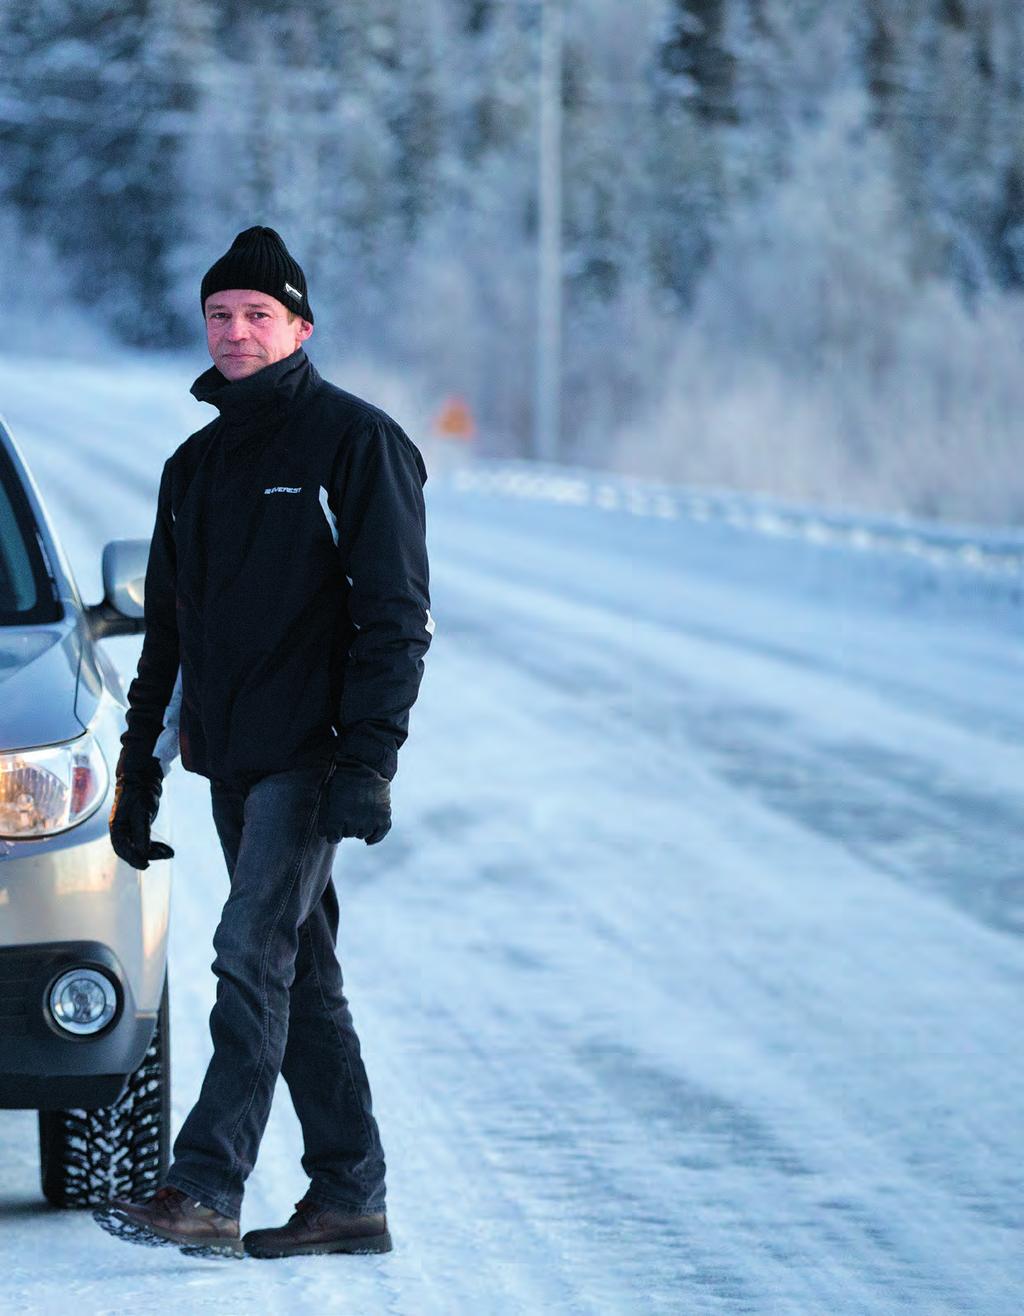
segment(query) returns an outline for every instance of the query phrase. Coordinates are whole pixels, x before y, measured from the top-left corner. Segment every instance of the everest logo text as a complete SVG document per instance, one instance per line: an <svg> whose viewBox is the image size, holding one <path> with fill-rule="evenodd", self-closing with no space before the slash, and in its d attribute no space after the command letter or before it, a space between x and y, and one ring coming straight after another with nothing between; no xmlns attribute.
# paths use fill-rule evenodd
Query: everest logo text
<svg viewBox="0 0 1024 1316"><path fill-rule="evenodd" d="M274 486L265 489L264 494L282 493L297 493L301 491L301 487L278 486Z"/></svg>

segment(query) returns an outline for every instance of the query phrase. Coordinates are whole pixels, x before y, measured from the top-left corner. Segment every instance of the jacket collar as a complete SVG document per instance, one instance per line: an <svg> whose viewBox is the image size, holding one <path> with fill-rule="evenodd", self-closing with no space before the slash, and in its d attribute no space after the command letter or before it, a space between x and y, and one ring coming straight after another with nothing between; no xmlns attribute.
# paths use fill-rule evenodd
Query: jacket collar
<svg viewBox="0 0 1024 1316"><path fill-rule="evenodd" d="M193 396L216 407L229 434L238 440L282 421L287 413L319 382L320 377L301 345L290 355L263 368L251 375L235 381L228 380L216 366L211 366L194 381L190 390Z"/></svg>

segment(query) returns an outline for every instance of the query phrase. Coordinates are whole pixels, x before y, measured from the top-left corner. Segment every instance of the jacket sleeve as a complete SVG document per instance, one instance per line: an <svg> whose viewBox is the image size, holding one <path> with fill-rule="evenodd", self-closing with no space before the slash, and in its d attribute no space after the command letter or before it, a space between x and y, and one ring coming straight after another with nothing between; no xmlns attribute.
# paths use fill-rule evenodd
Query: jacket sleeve
<svg viewBox="0 0 1024 1316"><path fill-rule="evenodd" d="M382 416L371 420L349 445L335 475L335 504L338 508L339 547L349 584L348 611L356 633L348 651L336 724L338 739L335 754L359 760L391 780L397 771L397 754L408 735L409 711L418 693L435 624L429 610L429 571L425 538L425 505L422 491L427 477L422 455L398 424Z"/></svg>
<svg viewBox="0 0 1024 1316"><path fill-rule="evenodd" d="M127 728L121 737L122 748L117 767L118 774L127 766L146 763L154 754L155 747L164 725L164 716L175 686L179 667L179 645L176 611L176 556L171 505L171 474L168 460L161 476L156 517L147 564L144 601L145 635L136 675L128 690Z"/></svg>

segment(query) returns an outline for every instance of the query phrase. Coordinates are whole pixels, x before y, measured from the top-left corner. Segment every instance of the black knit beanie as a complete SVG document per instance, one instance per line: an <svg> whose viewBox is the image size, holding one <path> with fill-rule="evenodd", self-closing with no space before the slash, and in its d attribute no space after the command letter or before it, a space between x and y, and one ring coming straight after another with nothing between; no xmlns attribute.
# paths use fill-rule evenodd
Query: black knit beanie
<svg viewBox="0 0 1024 1316"><path fill-rule="evenodd" d="M211 266L201 282L201 306L205 315L206 299L214 293L230 289L251 289L264 292L312 323L313 315L308 301L305 276L300 266L290 254L278 233L270 227L254 226L239 233L226 253Z"/></svg>

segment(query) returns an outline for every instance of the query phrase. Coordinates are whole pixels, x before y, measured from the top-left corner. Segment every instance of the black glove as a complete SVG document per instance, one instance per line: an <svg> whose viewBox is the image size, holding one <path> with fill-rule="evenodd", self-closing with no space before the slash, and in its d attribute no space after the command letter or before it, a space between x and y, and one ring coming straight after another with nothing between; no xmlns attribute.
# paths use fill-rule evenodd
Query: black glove
<svg viewBox="0 0 1024 1316"><path fill-rule="evenodd" d="M318 815L317 834L334 844L346 836L364 839L369 846L383 839L391 827L390 784L388 779L359 761L346 757L339 758L323 792Z"/></svg>
<svg viewBox="0 0 1024 1316"><path fill-rule="evenodd" d="M150 827L157 814L162 791L163 769L159 760L152 756L146 761L130 766L124 763L123 755L116 778L114 801L109 818L111 844L116 854L134 868L142 870L148 868L149 861L172 858L175 852L164 842L150 840Z"/></svg>

